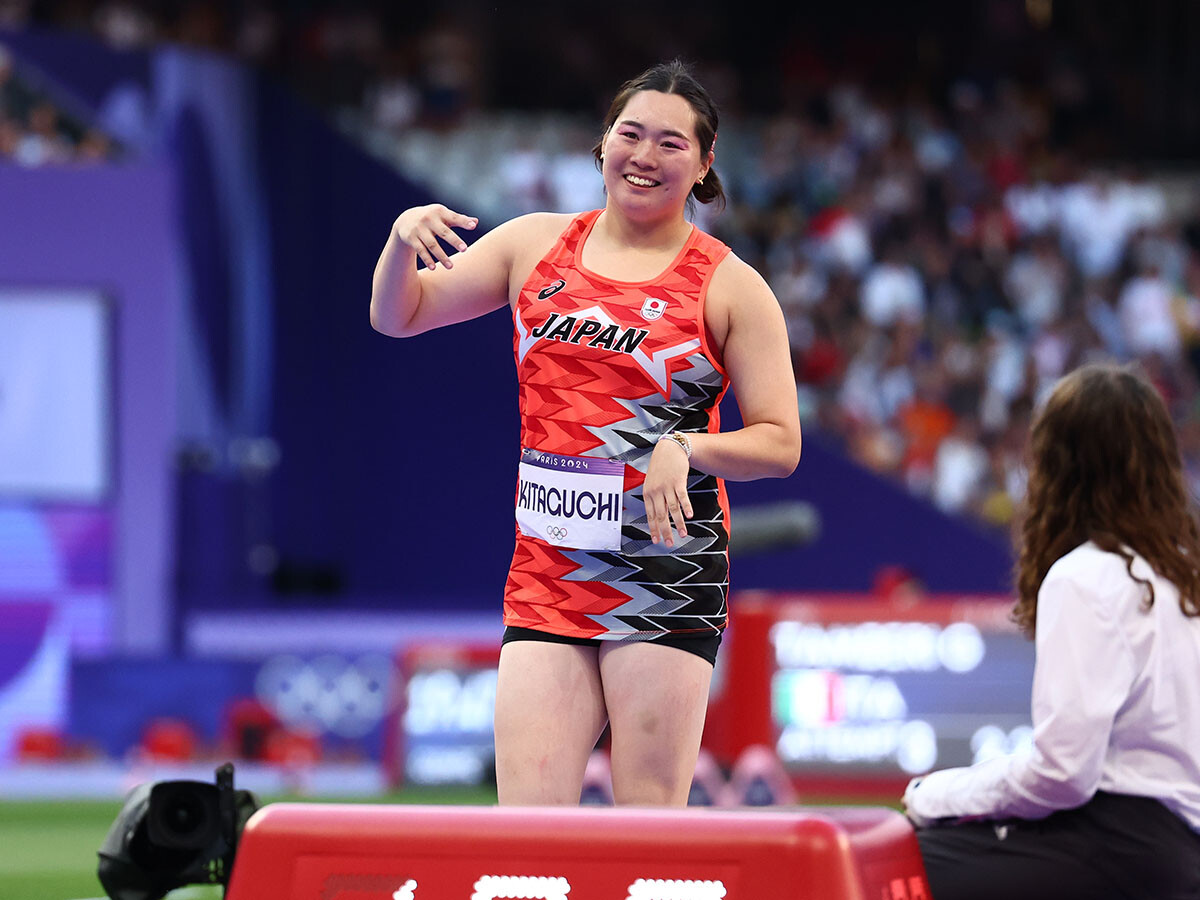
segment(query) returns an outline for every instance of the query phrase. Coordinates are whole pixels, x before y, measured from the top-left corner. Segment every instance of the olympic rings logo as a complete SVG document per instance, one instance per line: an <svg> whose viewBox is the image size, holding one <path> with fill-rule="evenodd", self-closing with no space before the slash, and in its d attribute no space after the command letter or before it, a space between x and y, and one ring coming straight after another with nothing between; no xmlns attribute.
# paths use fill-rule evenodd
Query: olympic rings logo
<svg viewBox="0 0 1200 900"><path fill-rule="evenodd" d="M568 534L568 530L564 527L556 526L550 526L546 529L547 535L557 541L561 541L565 540Z"/></svg>
<svg viewBox="0 0 1200 900"><path fill-rule="evenodd" d="M272 657L265 661L255 680L256 695L288 726L308 728L319 733L332 733L345 738L361 738L377 725L388 711L391 701L389 694L393 678L393 662L385 654L369 654L353 659L329 653L309 660L287 654Z"/></svg>

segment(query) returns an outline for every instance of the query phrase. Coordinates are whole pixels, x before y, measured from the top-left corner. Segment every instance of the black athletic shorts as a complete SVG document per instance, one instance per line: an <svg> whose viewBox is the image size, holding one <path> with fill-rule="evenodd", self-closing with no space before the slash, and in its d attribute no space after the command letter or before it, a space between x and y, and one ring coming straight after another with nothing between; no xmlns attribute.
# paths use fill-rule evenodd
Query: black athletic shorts
<svg viewBox="0 0 1200 900"><path fill-rule="evenodd" d="M722 634L708 634L697 636L680 635L668 633L658 638L653 639L652 643L677 648L701 657L714 666ZM529 640L574 645L599 647L608 643L623 643L619 641L607 641L591 638L582 638L559 635L521 627L507 626L503 633L502 644L514 641Z"/></svg>

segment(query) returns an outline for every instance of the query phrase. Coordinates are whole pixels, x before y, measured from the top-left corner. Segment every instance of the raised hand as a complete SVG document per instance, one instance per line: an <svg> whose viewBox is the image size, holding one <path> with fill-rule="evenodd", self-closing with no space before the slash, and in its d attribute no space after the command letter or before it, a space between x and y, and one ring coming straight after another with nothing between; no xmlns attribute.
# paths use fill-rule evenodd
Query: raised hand
<svg viewBox="0 0 1200 900"><path fill-rule="evenodd" d="M460 252L467 250L467 243L452 229L457 228L472 230L478 225L478 219L460 214L441 204L409 208L397 218L393 226L393 231L399 240L414 250L429 269L433 270L440 261L447 270L453 268L453 264L441 241Z"/></svg>

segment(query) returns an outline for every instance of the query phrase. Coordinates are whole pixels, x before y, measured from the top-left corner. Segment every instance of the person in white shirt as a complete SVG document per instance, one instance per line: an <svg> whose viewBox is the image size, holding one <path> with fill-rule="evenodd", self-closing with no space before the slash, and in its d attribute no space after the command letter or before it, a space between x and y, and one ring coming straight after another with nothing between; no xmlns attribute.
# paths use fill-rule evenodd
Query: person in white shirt
<svg viewBox="0 0 1200 900"><path fill-rule="evenodd" d="M1026 749L967 767L942 770L912 780L903 798L908 816L916 826L933 900L1140 898L1200 898L1200 533L1183 474L1177 438L1163 400L1143 376L1131 368L1091 364L1066 375L1051 391L1031 430L1029 478L1016 572L1018 595L1013 617L1036 642L1032 701L1033 741Z"/></svg>
<svg viewBox="0 0 1200 900"><path fill-rule="evenodd" d="M899 322L918 323L924 314L926 303L924 285L917 270L906 260L906 250L898 237L889 237L885 243L882 259L867 272L862 284L860 294L860 306L863 317L876 327L887 328Z"/></svg>

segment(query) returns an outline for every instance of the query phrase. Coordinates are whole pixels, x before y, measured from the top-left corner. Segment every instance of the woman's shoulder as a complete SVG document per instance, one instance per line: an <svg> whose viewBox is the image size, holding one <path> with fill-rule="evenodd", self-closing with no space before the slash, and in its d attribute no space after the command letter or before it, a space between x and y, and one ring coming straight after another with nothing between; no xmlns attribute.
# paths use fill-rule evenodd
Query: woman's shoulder
<svg viewBox="0 0 1200 900"><path fill-rule="evenodd" d="M1127 559L1119 553L1104 549L1091 541L1086 541L1062 556L1051 565L1042 584L1043 589L1053 590L1067 583L1102 602L1105 597L1115 601L1131 593L1141 596L1145 587L1132 577ZM1140 579L1155 578L1154 573L1145 561L1134 551L1129 549L1133 562L1133 573Z"/></svg>
<svg viewBox="0 0 1200 900"><path fill-rule="evenodd" d="M555 246L557 242L573 221L579 218L578 214L545 212L535 212L522 215L507 221L497 228L499 239L503 240L510 260L510 277L516 279L516 283L522 284L534 268Z"/></svg>
<svg viewBox="0 0 1200 900"><path fill-rule="evenodd" d="M534 254L539 258L552 247L557 239L577 216L569 213L533 212L506 221L494 229L496 236L507 244L515 259Z"/></svg>
<svg viewBox="0 0 1200 900"><path fill-rule="evenodd" d="M552 235L556 238L576 217L575 213L533 212L518 216L503 223L496 230L503 230L514 239L534 239L543 235Z"/></svg>
<svg viewBox="0 0 1200 900"><path fill-rule="evenodd" d="M1109 575L1117 568L1126 570L1126 561L1120 554L1103 549L1091 540L1082 543L1059 558L1051 565L1046 577L1065 578L1072 579L1093 577L1097 575Z"/></svg>
<svg viewBox="0 0 1200 900"><path fill-rule="evenodd" d="M713 273L708 292L708 303L712 309L727 309L752 315L756 311L766 311L778 306L778 301L766 280L754 267L739 257L731 249L720 262Z"/></svg>

